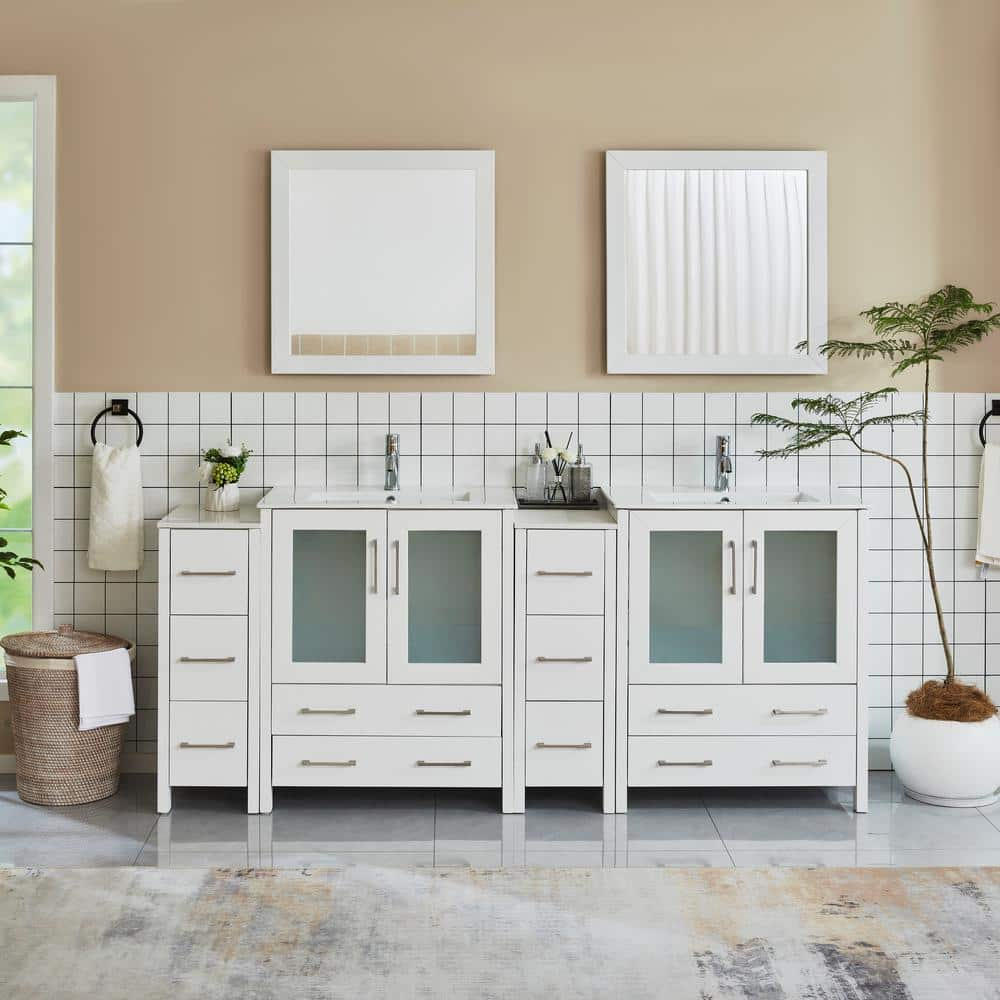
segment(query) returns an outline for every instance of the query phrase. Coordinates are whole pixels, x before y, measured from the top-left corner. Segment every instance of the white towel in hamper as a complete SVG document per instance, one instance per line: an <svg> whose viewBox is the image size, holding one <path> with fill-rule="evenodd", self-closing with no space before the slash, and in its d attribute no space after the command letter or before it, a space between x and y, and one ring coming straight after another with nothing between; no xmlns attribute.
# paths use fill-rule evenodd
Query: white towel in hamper
<svg viewBox="0 0 1000 1000"><path fill-rule="evenodd" d="M110 571L134 571L141 567L143 559L143 503L140 468L140 453L135 445L113 447L98 441L94 449L92 470L90 524L88 564L91 569Z"/></svg>
<svg viewBox="0 0 1000 1000"><path fill-rule="evenodd" d="M977 545L975 559L981 566L1000 566L1000 444L987 444L984 448L981 466L981 478L979 494L979 519Z"/></svg>
<svg viewBox="0 0 1000 1000"><path fill-rule="evenodd" d="M122 648L74 656L77 673L80 717L79 730L84 731L115 724L126 723L135 712L129 651Z"/></svg>

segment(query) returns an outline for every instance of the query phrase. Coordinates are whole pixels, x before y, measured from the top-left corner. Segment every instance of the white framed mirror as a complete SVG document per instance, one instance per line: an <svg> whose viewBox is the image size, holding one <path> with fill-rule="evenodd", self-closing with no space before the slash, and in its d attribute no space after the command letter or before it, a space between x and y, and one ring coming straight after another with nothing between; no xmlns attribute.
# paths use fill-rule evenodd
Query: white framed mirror
<svg viewBox="0 0 1000 1000"><path fill-rule="evenodd" d="M494 154L492 150L274 150L271 155L271 367L273 373L490 374L494 372Z"/></svg>
<svg viewBox="0 0 1000 1000"><path fill-rule="evenodd" d="M827 337L827 282L826 153L815 151L613 151L606 152L607 304L607 365L609 373L826 373L826 359L819 352ZM804 341L808 350L796 349Z"/></svg>

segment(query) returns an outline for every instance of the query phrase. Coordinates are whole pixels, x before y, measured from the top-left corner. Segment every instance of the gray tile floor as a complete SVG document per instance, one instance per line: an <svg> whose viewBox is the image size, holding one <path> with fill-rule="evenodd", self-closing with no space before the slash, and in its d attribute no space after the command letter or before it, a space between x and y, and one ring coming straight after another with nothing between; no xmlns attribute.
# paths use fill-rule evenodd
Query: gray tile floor
<svg viewBox="0 0 1000 1000"><path fill-rule="evenodd" d="M816 865L847 866L912 865L1000 865L1000 805L978 810L944 810L905 799L893 774L871 774L871 812L859 817L851 811L849 789L632 791L628 815L603 816L597 795L587 790L537 790L529 793L527 813L508 817L499 813L499 793L478 791L278 790L272 816L246 816L241 793L215 790L175 790L173 812L159 818L155 812L153 776L127 776L117 797L92 805L55 809L31 806L19 801L11 776L0 776L0 866L102 866L106 865L319 867L352 864L387 866L618 866L622 867Z"/></svg>

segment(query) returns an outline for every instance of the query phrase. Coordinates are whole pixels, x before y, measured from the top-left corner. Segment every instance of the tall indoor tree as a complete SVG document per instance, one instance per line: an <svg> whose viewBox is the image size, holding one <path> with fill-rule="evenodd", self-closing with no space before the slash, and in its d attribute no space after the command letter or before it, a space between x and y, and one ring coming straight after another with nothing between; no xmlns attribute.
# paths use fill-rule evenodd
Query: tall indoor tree
<svg viewBox="0 0 1000 1000"><path fill-rule="evenodd" d="M803 419L790 419L773 414L757 413L751 422L788 432L789 438L784 445L758 452L763 457L788 457L837 441L846 441L863 455L875 456L895 464L903 475L921 541L947 671L943 684L931 682L912 694L907 706L915 710L914 694L938 703L940 712L957 694L953 654L940 593L936 568L928 473L929 401L932 365L982 340L1000 325L1000 316L994 303L981 303L965 288L947 285L915 303L891 302L860 313L872 328L874 339L862 341L829 340L822 352L832 358L880 359L893 363L892 378L917 369L922 387L922 407L909 412L892 413L890 400L899 391L894 387L862 392L850 400L832 395L796 398L791 405ZM914 423L922 427L920 478L916 478L905 461L864 442L866 429ZM980 700L980 691L963 692L963 700Z"/></svg>

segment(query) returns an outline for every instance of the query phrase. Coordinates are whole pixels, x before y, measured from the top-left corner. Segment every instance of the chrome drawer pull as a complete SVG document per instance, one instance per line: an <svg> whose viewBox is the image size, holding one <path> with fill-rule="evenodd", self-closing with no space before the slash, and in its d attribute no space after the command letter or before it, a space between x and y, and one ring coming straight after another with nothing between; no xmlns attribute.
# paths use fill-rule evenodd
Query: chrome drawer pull
<svg viewBox="0 0 1000 1000"><path fill-rule="evenodd" d="M696 716L710 716L714 714L714 709L710 708L698 709L673 709L657 708L657 714L662 715L679 715L683 716L687 715Z"/></svg>
<svg viewBox="0 0 1000 1000"><path fill-rule="evenodd" d="M178 745L183 749L233 749L236 745L236 741L230 741L222 743L198 743L182 741Z"/></svg>
<svg viewBox="0 0 1000 1000"><path fill-rule="evenodd" d="M657 760L657 767L709 767L713 765L713 761L709 759L698 761L677 761Z"/></svg>
<svg viewBox="0 0 1000 1000"><path fill-rule="evenodd" d="M198 657L180 656L178 662L187 663L232 663L236 661L236 656L212 657Z"/></svg>
<svg viewBox="0 0 1000 1000"><path fill-rule="evenodd" d="M753 555L753 570L752 581L750 591L751 595L757 595L758 591L758 543L755 538L750 542Z"/></svg>
<svg viewBox="0 0 1000 1000"><path fill-rule="evenodd" d="M472 760L456 761L434 761L416 760L416 766L421 767L472 767Z"/></svg>
<svg viewBox="0 0 1000 1000"><path fill-rule="evenodd" d="M308 715L337 715L348 716L356 714L356 708L330 709L317 709L306 707L299 709L299 714Z"/></svg>
<svg viewBox="0 0 1000 1000"><path fill-rule="evenodd" d="M541 576L553 576L576 577L590 577L594 575L594 572L590 570L564 571L536 570L536 575Z"/></svg>
<svg viewBox="0 0 1000 1000"><path fill-rule="evenodd" d="M823 716L829 713L827 708L793 710L789 710L774 708L772 711L772 716Z"/></svg>
<svg viewBox="0 0 1000 1000"><path fill-rule="evenodd" d="M233 576L237 575L237 570L207 570L203 571L189 570L181 570L179 575L184 576Z"/></svg>
<svg viewBox="0 0 1000 1000"><path fill-rule="evenodd" d="M451 710L430 710L417 708L414 713L418 716L471 716L472 712L471 709Z"/></svg>
<svg viewBox="0 0 1000 1000"><path fill-rule="evenodd" d="M771 764L775 767L791 766L794 767L819 767L826 766L829 762L825 759L799 761L788 761L772 759Z"/></svg>
<svg viewBox="0 0 1000 1000"><path fill-rule="evenodd" d="M357 766L357 760L353 759L341 761L317 761L306 759L301 760L301 766L306 767L353 767Z"/></svg>
<svg viewBox="0 0 1000 1000"><path fill-rule="evenodd" d="M589 663L593 662L593 656L569 657L559 657L537 656L536 661L542 663Z"/></svg>
<svg viewBox="0 0 1000 1000"><path fill-rule="evenodd" d="M534 746L539 749L582 749L580 750L592 749L593 745L591 742L587 742L575 744L569 743L547 743L539 740Z"/></svg>

